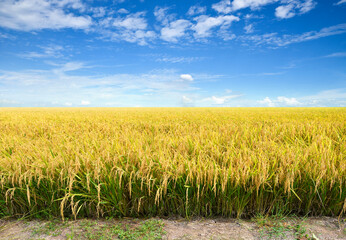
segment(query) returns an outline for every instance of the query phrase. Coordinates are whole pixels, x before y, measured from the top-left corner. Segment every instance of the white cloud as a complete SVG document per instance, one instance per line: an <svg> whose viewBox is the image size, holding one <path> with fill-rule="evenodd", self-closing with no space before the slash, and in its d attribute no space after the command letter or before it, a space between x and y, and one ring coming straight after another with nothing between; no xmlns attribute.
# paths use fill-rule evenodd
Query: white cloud
<svg viewBox="0 0 346 240"><path fill-rule="evenodd" d="M117 11L117 12L121 14L127 14L130 12L124 8L122 8Z"/></svg>
<svg viewBox="0 0 346 240"><path fill-rule="evenodd" d="M89 28L93 22L89 16L77 16L69 11L72 10L83 12L85 6L78 0L67 0L63 1L47 0L23 0L19 1L11 0L5 0L1 2L0 13L0 26L7 28L18 30L26 31L46 29L60 29L64 28L85 29Z"/></svg>
<svg viewBox="0 0 346 240"><path fill-rule="evenodd" d="M232 2L229 0L223 0L213 5L212 4L212 8L217 11L217 12L226 14L235 11L246 8L250 8L253 10L257 9L261 7L278 1L279 0L233 0Z"/></svg>
<svg viewBox="0 0 346 240"><path fill-rule="evenodd" d="M267 97L262 100L256 101L259 103L263 105L266 105L270 107L274 107L279 105L290 106L297 106L302 104L295 98L289 98L282 96L278 97L276 98L278 99L273 99L273 100L268 97Z"/></svg>
<svg viewBox="0 0 346 240"><path fill-rule="evenodd" d="M275 12L275 16L279 18L285 19L286 18L290 18L294 16L295 16L295 14L293 10L294 9L294 5L292 4L287 4L289 5L280 6L276 8Z"/></svg>
<svg viewBox="0 0 346 240"><path fill-rule="evenodd" d="M84 68L86 68L85 64L82 62L68 62L55 69L53 69L53 72L56 74L64 74L66 72L78 70Z"/></svg>
<svg viewBox="0 0 346 240"><path fill-rule="evenodd" d="M191 6L188 11L187 14L191 16L200 14L204 14L206 11L206 7L199 6L195 5L196 6Z"/></svg>
<svg viewBox="0 0 346 240"><path fill-rule="evenodd" d="M73 104L69 102L65 102L64 105L67 106L72 106Z"/></svg>
<svg viewBox="0 0 346 240"><path fill-rule="evenodd" d="M212 8L219 13L228 14L228 13L247 8L249 8L252 10L257 10L263 6L278 2L285 4L276 8L276 16L280 18L287 18L292 17L296 15L295 10L296 10L301 14L305 13L309 11L315 7L316 2L312 0L232 0L234 1L227 0L224 0L212 5Z"/></svg>
<svg viewBox="0 0 346 240"><path fill-rule="evenodd" d="M221 28L225 29L229 27L233 21L240 21L239 17L237 17L232 15L228 15L215 17L210 17L206 15L202 15L193 19L198 22L194 25L192 28L195 32L195 37L199 38L204 37L209 37L211 34L211 29L217 27L217 26L221 26Z"/></svg>
<svg viewBox="0 0 346 240"><path fill-rule="evenodd" d="M228 100L240 97L243 95L230 95L226 96L218 97L214 96L202 99L201 102L208 102L212 104L219 105L220 105L224 104L228 102Z"/></svg>
<svg viewBox="0 0 346 240"><path fill-rule="evenodd" d="M162 62L179 63L189 63L202 60L203 59L205 58L201 57L174 57L163 55L165 56L161 56L156 59L157 62Z"/></svg>
<svg viewBox="0 0 346 240"><path fill-rule="evenodd" d="M43 49L42 50L41 52L28 52L20 54L18 55L24 58L50 58L52 57L57 58L63 56L61 52L65 49L61 46L57 45L50 45L48 46L40 46L39 48Z"/></svg>
<svg viewBox="0 0 346 240"><path fill-rule="evenodd" d="M223 0L219 2L212 5L212 8L216 11L220 13L222 13L226 14L231 12L232 11L231 4L230 0Z"/></svg>
<svg viewBox="0 0 346 240"><path fill-rule="evenodd" d="M234 11L239 10L245 8L251 8L252 10L257 9L261 7L278 1L279 0L233 0L232 4L232 8Z"/></svg>
<svg viewBox="0 0 346 240"><path fill-rule="evenodd" d="M306 13L313 9L316 5L317 3L315 1L311 0L305 0L304 2L300 3L297 4L297 8L299 9L300 13Z"/></svg>
<svg viewBox="0 0 346 240"><path fill-rule="evenodd" d="M191 26L191 23L188 21L183 19L180 19L169 23L169 25L161 29L161 38L166 41L173 42L177 42L177 39L185 35L185 31Z"/></svg>
<svg viewBox="0 0 346 240"><path fill-rule="evenodd" d="M130 102L136 104L141 103L145 95L148 101L147 107L155 101L160 102L160 106L168 106L166 99L169 95L173 95L170 99L176 103L176 99L181 98L182 92L189 92L197 90L192 85L193 81L185 80L180 80L180 75L174 70L170 69L154 70L147 73L137 74L115 74L102 76L96 75L85 75L74 73L57 71L55 67L49 70L33 70L10 72L0 71L0 99L12 99L25 102L26 106L34 106L36 103L41 106L45 103L49 105L53 101L59 100L62 104L67 102L81 104L81 100L91 102L95 107L99 103L104 103L106 98L108 102L117 102L122 103L126 106L131 105ZM72 64L65 64L60 67L66 70L76 69L77 66L73 67ZM7 88L7 91L1 91Z"/></svg>
<svg viewBox="0 0 346 240"><path fill-rule="evenodd" d="M284 5L277 7L275 13L276 17L284 19L294 17L298 12L298 14L302 14L306 13L310 11L316 6L316 2L312 0L298 1L300 0L282 0L283 3L286 3L286 5Z"/></svg>
<svg viewBox="0 0 346 240"><path fill-rule="evenodd" d="M163 25L167 25L167 24L175 19L175 15L173 14L168 14L169 7L155 7L154 12L154 16L155 16L157 21L161 22Z"/></svg>
<svg viewBox="0 0 346 240"><path fill-rule="evenodd" d="M334 53L324 56L326 58L342 57L346 57L346 52L337 52L335 53Z"/></svg>
<svg viewBox="0 0 346 240"><path fill-rule="evenodd" d="M106 12L106 9L103 7L94 7L96 8L92 8L91 10L93 14L92 16L96 18L100 18L105 16Z"/></svg>
<svg viewBox="0 0 346 240"><path fill-rule="evenodd" d="M346 3L346 0L340 0L340 1L336 3L336 5L340 5L341 4Z"/></svg>
<svg viewBox="0 0 346 240"><path fill-rule="evenodd" d="M193 102L193 100L185 96L183 96L182 99L183 103L188 104Z"/></svg>
<svg viewBox="0 0 346 240"><path fill-rule="evenodd" d="M180 77L181 80L192 81L194 80L192 76L189 74L181 74Z"/></svg>
<svg viewBox="0 0 346 240"><path fill-rule="evenodd" d="M256 102L262 105L273 107L282 107L289 106L294 107L296 106L315 107L344 107L346 106L346 94L345 89L333 89L329 90L322 91L314 95L305 96L297 98L278 97L275 99L271 99L267 97L262 100Z"/></svg>
<svg viewBox="0 0 346 240"><path fill-rule="evenodd" d="M257 101L258 103L266 105L270 107L274 107L275 105L275 103L268 97L267 97L262 100Z"/></svg>
<svg viewBox="0 0 346 240"><path fill-rule="evenodd" d="M277 102L282 103L284 103L289 106L294 106L302 104L295 98L289 98L281 96L277 98Z"/></svg>
<svg viewBox="0 0 346 240"><path fill-rule="evenodd" d="M0 41L3 37L3 39L15 39L15 37L9 34L3 33L0 32Z"/></svg>
<svg viewBox="0 0 346 240"><path fill-rule="evenodd" d="M0 99L0 106L2 105L6 105L4 106L9 105L19 104L19 102L17 101L5 99Z"/></svg>
<svg viewBox="0 0 346 240"><path fill-rule="evenodd" d="M82 100L81 103L81 105L86 106L86 105L90 105L90 101L84 100Z"/></svg>
<svg viewBox="0 0 346 240"><path fill-rule="evenodd" d="M281 37L276 33L271 33L260 35L243 36L241 39L247 41L252 41L256 43L256 45L266 44L267 45L286 46L291 44L296 43L313 40L329 36L341 34L346 33L346 24L341 24L333 26L324 28L319 31L313 31L302 33L303 34L291 35L287 34Z"/></svg>
<svg viewBox="0 0 346 240"><path fill-rule="evenodd" d="M147 22L145 18L144 17L144 13L142 12L137 12L139 13L130 14L123 18L117 18L113 19L112 24L115 27L120 28L124 28L130 30L143 30L147 28Z"/></svg>
<svg viewBox="0 0 346 240"><path fill-rule="evenodd" d="M140 12L136 13L130 14L124 17L110 18L103 19L100 23L101 27L106 28L100 31L105 37L109 38L114 41L125 41L133 43L137 43L140 45L146 45L150 41L157 37L156 32L147 29L148 25L145 16L145 12ZM114 32L112 29L112 27L117 29Z"/></svg>
<svg viewBox="0 0 346 240"><path fill-rule="evenodd" d="M329 101L338 99L341 100L346 100L346 89L333 89L331 90L327 90L320 92L315 95L306 96L301 98L301 99L306 101L309 100L318 100L320 101L329 100Z"/></svg>
<svg viewBox="0 0 346 240"><path fill-rule="evenodd" d="M254 29L253 24L249 24L245 26L244 29L247 34L253 33L254 31Z"/></svg>

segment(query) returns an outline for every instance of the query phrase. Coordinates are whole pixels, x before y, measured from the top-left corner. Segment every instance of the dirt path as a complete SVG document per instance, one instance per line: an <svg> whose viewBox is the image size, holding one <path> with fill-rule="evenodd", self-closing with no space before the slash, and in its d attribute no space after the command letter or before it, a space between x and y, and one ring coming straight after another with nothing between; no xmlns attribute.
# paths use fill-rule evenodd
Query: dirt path
<svg viewBox="0 0 346 240"><path fill-rule="evenodd" d="M328 240L346 239L346 230L345 222L334 218L322 217L324 218L309 218L305 219L297 218L283 218L279 219L267 218L258 218L251 220L225 219L220 218L212 219L196 219L188 221L181 219L156 219L143 220L137 219L105 220L94 220L86 219L74 221L68 221L62 222L58 220L46 221L4 220L0 220L0 239L53 239L57 240L66 239L167 239L175 239L186 240L195 239L202 240L211 239L215 240L219 239L250 240L261 239L296 239L305 240L309 239Z"/></svg>

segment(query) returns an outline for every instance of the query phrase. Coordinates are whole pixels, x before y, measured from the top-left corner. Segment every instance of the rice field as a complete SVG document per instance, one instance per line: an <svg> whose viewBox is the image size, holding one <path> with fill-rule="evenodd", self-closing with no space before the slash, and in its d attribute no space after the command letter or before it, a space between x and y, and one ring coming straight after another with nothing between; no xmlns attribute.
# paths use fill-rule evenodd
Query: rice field
<svg viewBox="0 0 346 240"><path fill-rule="evenodd" d="M259 214L282 214L344 216L346 208L346 108L49 108L0 108L0 216L31 217L47 217L56 216L64 218L93 217L164 216L177 215L185 217L200 216L250 217Z"/></svg>

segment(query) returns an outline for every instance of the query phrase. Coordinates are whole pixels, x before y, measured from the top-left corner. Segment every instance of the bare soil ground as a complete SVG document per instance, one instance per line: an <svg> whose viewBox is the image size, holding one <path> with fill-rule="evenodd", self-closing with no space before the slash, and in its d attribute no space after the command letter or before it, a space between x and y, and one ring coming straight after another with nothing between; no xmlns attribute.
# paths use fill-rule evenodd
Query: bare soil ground
<svg viewBox="0 0 346 240"><path fill-rule="evenodd" d="M140 219L101 220L85 219L73 221L67 221L63 222L59 220L46 221L36 220L0 220L0 239L50 239L54 240L71 239L170 239L190 240L195 239L202 240L211 239L215 240L228 239L238 240L273 239L293 239L306 240L310 239L321 240L329 240L346 239L346 227L345 220L341 220L336 218L323 217L317 218L283 218L277 219L271 218L259 217L251 220L229 219L218 218L212 219L194 219L190 220L180 219L160 219L156 218L144 220Z"/></svg>

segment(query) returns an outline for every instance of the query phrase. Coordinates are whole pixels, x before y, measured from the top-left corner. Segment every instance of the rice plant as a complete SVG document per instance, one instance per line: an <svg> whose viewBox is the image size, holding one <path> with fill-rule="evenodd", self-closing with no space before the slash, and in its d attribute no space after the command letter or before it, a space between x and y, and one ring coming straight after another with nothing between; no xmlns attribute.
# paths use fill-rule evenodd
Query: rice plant
<svg viewBox="0 0 346 240"><path fill-rule="evenodd" d="M63 217L154 216L179 215L184 217L203 216L251 217L257 214L284 214L345 216L346 204L346 160L345 156L346 108L86 108L57 108L53 109L37 108L1 108L0 115L0 216L35 217L59 216Z"/></svg>

